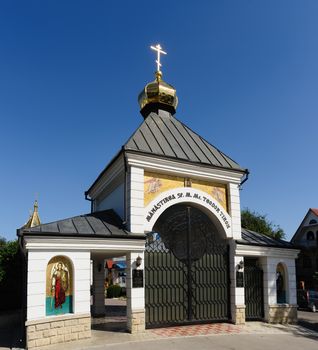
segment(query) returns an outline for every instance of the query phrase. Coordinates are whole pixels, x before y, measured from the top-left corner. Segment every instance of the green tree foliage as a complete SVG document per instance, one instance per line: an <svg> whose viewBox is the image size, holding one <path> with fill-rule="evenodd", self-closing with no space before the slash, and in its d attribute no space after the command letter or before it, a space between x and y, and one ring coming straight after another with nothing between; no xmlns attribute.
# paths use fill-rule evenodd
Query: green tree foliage
<svg viewBox="0 0 318 350"><path fill-rule="evenodd" d="M22 294L22 261L17 240L11 241L6 241L4 238L0 237L0 296L1 294L0 303L0 310L6 310L19 308L21 306Z"/></svg>
<svg viewBox="0 0 318 350"><path fill-rule="evenodd" d="M0 285L5 279L12 268L16 263L16 261L18 253L18 243L15 239L15 241L10 241L6 242L5 238L0 237Z"/></svg>
<svg viewBox="0 0 318 350"><path fill-rule="evenodd" d="M6 243L6 239L0 236L0 250Z"/></svg>
<svg viewBox="0 0 318 350"><path fill-rule="evenodd" d="M276 239L283 239L285 236L283 229L269 221L266 216L250 210L248 208L241 211L241 223L243 228L251 230L272 237Z"/></svg>

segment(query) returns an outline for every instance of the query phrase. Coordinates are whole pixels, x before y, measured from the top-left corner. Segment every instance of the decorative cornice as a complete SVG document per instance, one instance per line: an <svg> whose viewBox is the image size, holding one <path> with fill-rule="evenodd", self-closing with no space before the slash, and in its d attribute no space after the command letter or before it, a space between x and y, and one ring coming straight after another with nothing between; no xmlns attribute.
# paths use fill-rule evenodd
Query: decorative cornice
<svg viewBox="0 0 318 350"><path fill-rule="evenodd" d="M36 237L24 236L25 246L26 250L44 250L48 251L61 250L93 251L107 251L133 251L137 250L144 251L145 245L145 239L107 239L75 238L70 237L54 238L50 238L40 235Z"/></svg>
<svg viewBox="0 0 318 350"><path fill-rule="evenodd" d="M210 166L205 166L201 164L195 164L187 162L175 161L152 156L151 157L143 154L135 153L127 151L127 159L128 165L133 166L139 167L149 171L158 171L169 174L184 176L184 175L191 176L196 178L216 181L226 183L233 183L240 184L241 180L245 173L241 172L242 171L223 169L219 168Z"/></svg>
<svg viewBox="0 0 318 350"><path fill-rule="evenodd" d="M283 258L281 257L295 259L297 258L300 251L299 249L282 248L268 247L260 246L246 245L236 244L235 253L236 255L241 256L256 256L260 257L261 256L272 257Z"/></svg>

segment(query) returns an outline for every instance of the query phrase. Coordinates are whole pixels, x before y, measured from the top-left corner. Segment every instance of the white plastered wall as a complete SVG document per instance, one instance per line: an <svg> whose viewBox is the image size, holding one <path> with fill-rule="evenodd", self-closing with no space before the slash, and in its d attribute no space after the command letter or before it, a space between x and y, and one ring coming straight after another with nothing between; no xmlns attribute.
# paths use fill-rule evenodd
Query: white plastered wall
<svg viewBox="0 0 318 350"><path fill-rule="evenodd" d="M139 269L144 270L144 251L137 251L131 252L126 254L127 272L126 280L127 294L127 316L129 317L132 312L137 311L144 311L145 307L145 292L144 288L138 287L140 288L133 288L132 283L132 273L134 269ZM138 268L136 265L136 261L137 257L141 258L141 264Z"/></svg>
<svg viewBox="0 0 318 350"><path fill-rule="evenodd" d="M296 277L295 262L295 258L277 257L266 257L262 256L264 257L260 257L259 261L264 274L263 276L264 288L264 304L265 318L268 314L268 310L269 306L273 305L277 305L276 280L276 269L278 264L280 263L284 266L285 274L286 299L286 303L290 305L297 305L296 284Z"/></svg>
<svg viewBox="0 0 318 350"><path fill-rule="evenodd" d="M231 282L230 287L231 312L232 318L235 316L237 307L244 307L245 305L245 296L244 287L236 287L236 279L237 265L243 260L244 262L244 257L241 255L235 255L235 245L233 241L230 244L230 255L229 259L230 265L230 278ZM240 272L244 272L243 268Z"/></svg>
<svg viewBox="0 0 318 350"><path fill-rule="evenodd" d="M90 313L90 251L67 251L59 250L55 251L35 250L28 250L27 283L27 320L34 320L46 317L46 311L45 307L46 303L46 273L47 265L53 256L65 256L71 260L73 267L73 314ZM56 316L48 316L51 318Z"/></svg>
<svg viewBox="0 0 318 350"><path fill-rule="evenodd" d="M95 211L99 211L103 210L112 209L122 218L124 218L124 183L123 183L118 186L96 205Z"/></svg>

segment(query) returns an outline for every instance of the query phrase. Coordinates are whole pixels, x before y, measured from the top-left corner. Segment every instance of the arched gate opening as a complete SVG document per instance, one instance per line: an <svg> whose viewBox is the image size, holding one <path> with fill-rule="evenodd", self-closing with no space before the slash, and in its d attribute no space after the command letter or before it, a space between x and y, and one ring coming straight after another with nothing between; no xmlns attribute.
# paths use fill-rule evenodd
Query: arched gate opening
<svg viewBox="0 0 318 350"><path fill-rule="evenodd" d="M147 235L145 258L145 284L146 324L147 328L199 322L226 321L230 319L229 270L229 248L226 241L217 230L214 224L205 213L196 207L185 204L178 204L170 207L161 215L154 226L153 231Z"/></svg>

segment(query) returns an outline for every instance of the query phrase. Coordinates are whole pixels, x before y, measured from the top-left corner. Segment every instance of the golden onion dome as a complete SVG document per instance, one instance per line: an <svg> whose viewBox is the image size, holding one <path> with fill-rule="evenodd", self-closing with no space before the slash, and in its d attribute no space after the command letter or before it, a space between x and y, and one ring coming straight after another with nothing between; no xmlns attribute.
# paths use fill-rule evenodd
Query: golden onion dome
<svg viewBox="0 0 318 350"><path fill-rule="evenodd" d="M178 99L176 94L176 90L174 87L162 80L162 75L161 71L157 71L155 80L147 84L138 97L138 101L140 106L141 114L145 117L155 108L161 108L168 111L172 114L175 114L178 103Z"/></svg>

